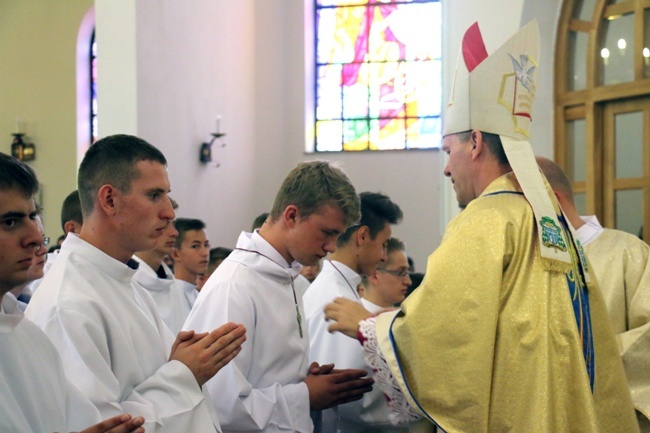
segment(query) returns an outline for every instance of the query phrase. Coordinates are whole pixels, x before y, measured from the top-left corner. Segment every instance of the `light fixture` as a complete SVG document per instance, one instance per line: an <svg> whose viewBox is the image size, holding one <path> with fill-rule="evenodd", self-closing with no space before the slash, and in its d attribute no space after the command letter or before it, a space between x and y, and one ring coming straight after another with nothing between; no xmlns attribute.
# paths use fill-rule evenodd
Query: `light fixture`
<svg viewBox="0 0 650 433"><path fill-rule="evenodd" d="M212 139L208 142L203 142L200 147L200 162L206 164L212 162L212 146L216 140L223 138L227 134L220 132L220 126L221 116L216 116L216 132L211 133ZM219 147L225 147L227 143L223 142ZM219 167L220 165L219 162L215 163L215 167Z"/></svg>
<svg viewBox="0 0 650 433"><path fill-rule="evenodd" d="M650 49L648 47L644 47L642 51L643 57L647 59L650 58Z"/></svg>
<svg viewBox="0 0 650 433"><path fill-rule="evenodd" d="M627 44L625 39L622 38L617 41L617 45L619 49L624 50L626 49Z"/></svg>
<svg viewBox="0 0 650 433"><path fill-rule="evenodd" d="M35 159L35 147L33 143L24 141L25 134L21 132L20 124L20 120L16 118L16 132L12 133L13 139L11 146L11 152L12 156L22 161L30 161Z"/></svg>
<svg viewBox="0 0 650 433"><path fill-rule="evenodd" d="M605 65L609 64L608 63L608 58L610 57L610 53L608 49L607 48L603 48L600 53Z"/></svg>

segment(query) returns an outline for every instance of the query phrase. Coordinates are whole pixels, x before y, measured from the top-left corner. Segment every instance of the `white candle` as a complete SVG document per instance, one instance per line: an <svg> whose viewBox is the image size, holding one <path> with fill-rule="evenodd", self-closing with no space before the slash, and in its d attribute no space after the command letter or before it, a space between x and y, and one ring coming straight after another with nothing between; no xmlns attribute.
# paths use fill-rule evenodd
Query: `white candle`
<svg viewBox="0 0 650 433"><path fill-rule="evenodd" d="M20 120L21 119L17 118L15 120L15 128L16 134L20 134L21 133L20 128Z"/></svg>
<svg viewBox="0 0 650 433"><path fill-rule="evenodd" d="M217 134L220 133L220 128L221 116L219 115L217 116L216 117L216 131L215 131Z"/></svg>

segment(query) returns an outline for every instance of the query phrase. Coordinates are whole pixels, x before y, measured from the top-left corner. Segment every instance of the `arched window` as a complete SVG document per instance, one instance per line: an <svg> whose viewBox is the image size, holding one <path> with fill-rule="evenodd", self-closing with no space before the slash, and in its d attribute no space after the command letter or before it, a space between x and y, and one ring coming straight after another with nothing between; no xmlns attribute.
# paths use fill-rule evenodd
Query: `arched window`
<svg viewBox="0 0 650 433"><path fill-rule="evenodd" d="M77 39L76 53L77 109L77 165L81 162L88 148L97 139L97 128L96 117L97 113L96 86L96 76L95 21L94 6L91 6L80 23Z"/></svg>
<svg viewBox="0 0 650 433"><path fill-rule="evenodd" d="M98 139L98 120L97 113L98 115L97 106L97 45L95 39L95 32L93 29L90 46L89 62L90 78L90 126L91 130L90 131L91 145L95 143Z"/></svg>
<svg viewBox="0 0 650 433"><path fill-rule="evenodd" d="M596 214L604 226L643 235L644 240L650 237L650 0L564 0L562 7L557 37L555 91L555 158L566 171L573 185L579 210L582 214Z"/></svg>
<svg viewBox="0 0 650 433"><path fill-rule="evenodd" d="M379 2L364 0L315 0L315 151L348 151L426 149L439 147L441 139L441 6L439 0L386 0Z"/></svg>

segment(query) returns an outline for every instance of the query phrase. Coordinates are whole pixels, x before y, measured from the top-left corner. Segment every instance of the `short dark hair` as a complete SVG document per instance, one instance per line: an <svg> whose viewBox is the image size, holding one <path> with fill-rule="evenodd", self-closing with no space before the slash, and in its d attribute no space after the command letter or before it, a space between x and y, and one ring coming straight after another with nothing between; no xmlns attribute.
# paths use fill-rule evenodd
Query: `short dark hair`
<svg viewBox="0 0 650 433"><path fill-rule="evenodd" d="M130 193L131 183L141 175L135 165L141 161L154 161L166 166L167 162L161 151L141 138L130 135L118 134L102 138L92 145L86 153L79 168L78 179L78 187L82 211L85 216L90 215L93 209L96 194L103 185L110 184L123 193Z"/></svg>
<svg viewBox="0 0 650 433"><path fill-rule="evenodd" d="M386 245L387 255L388 259L377 264L377 269L386 269L387 265L389 265L390 256L393 252L400 251L405 252L405 245L402 241L397 238L392 237L388 239ZM365 288L370 287L370 281L366 275L362 275L362 283Z"/></svg>
<svg viewBox="0 0 650 433"><path fill-rule="evenodd" d="M252 232L256 229L261 228L264 223L268 217L269 213L268 212L264 212L256 217L253 222L251 229L251 233Z"/></svg>
<svg viewBox="0 0 650 433"><path fill-rule="evenodd" d="M283 182L274 200L270 215L272 221L276 221L288 205L294 205L298 208L301 216L306 218L319 210L323 205L331 205L339 208L344 217L346 227L355 223L359 218L359 201L356 191L347 176L343 171L326 161L310 161L299 163L287 176Z"/></svg>
<svg viewBox="0 0 650 433"><path fill-rule="evenodd" d="M61 210L61 226L65 234L65 224L69 221L73 221L81 225L83 224L83 217L79 195L78 190L74 190L64 199Z"/></svg>
<svg viewBox="0 0 650 433"><path fill-rule="evenodd" d="M385 269L390 259L390 255L394 252L399 251L405 251L405 245L402 241L394 237L392 237L387 240L386 247L388 260L384 262L380 262L376 267L379 268Z"/></svg>
<svg viewBox="0 0 650 433"><path fill-rule="evenodd" d="M180 248L182 243L184 240L186 232L191 231L195 231L204 230L206 227L205 223L201 220L197 219L183 218L178 218L173 222L174 226L178 232L178 235L175 240L174 248Z"/></svg>
<svg viewBox="0 0 650 433"><path fill-rule="evenodd" d="M353 233L363 226L369 227L369 233L372 239L375 239L378 233L383 230L386 224L396 224L402 219L403 214L399 206L392 201L389 197L381 193L369 192L364 192L359 195L360 200L361 216L359 223L350 227L340 235L337 241L337 246L344 246L351 238Z"/></svg>
<svg viewBox="0 0 650 433"><path fill-rule="evenodd" d="M482 131L481 132L483 140L487 143L490 153L495 156L498 162L502 165L509 165L509 161L505 152L499 135ZM461 142L466 142L470 140L471 136L471 130L456 134Z"/></svg>
<svg viewBox="0 0 650 433"><path fill-rule="evenodd" d="M233 250L229 248L223 247L216 247L211 249L210 250L209 257L209 261L207 270L206 275L210 275L230 254Z"/></svg>
<svg viewBox="0 0 650 433"><path fill-rule="evenodd" d="M222 260L229 256L231 254L233 250L229 248L223 247L216 247L211 249L210 248L209 259L210 263L216 262L217 260L222 259Z"/></svg>
<svg viewBox="0 0 650 433"><path fill-rule="evenodd" d="M12 156L0 152L0 190L5 191L15 191L25 198L33 198L39 189L39 184L34 170L26 164Z"/></svg>
<svg viewBox="0 0 650 433"><path fill-rule="evenodd" d="M409 267L409 268L411 272L415 272L415 268L414 261L410 256L407 256L407 260Z"/></svg>

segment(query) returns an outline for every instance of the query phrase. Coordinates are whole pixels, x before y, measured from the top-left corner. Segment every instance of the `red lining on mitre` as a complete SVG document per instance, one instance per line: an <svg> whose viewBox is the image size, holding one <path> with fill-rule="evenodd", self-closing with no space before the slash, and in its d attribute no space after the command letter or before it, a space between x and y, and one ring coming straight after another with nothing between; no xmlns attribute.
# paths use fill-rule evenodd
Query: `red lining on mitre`
<svg viewBox="0 0 650 433"><path fill-rule="evenodd" d="M477 21L468 28L463 37L462 44L462 50L464 61L469 72L471 72L484 60L489 56L487 52Z"/></svg>

